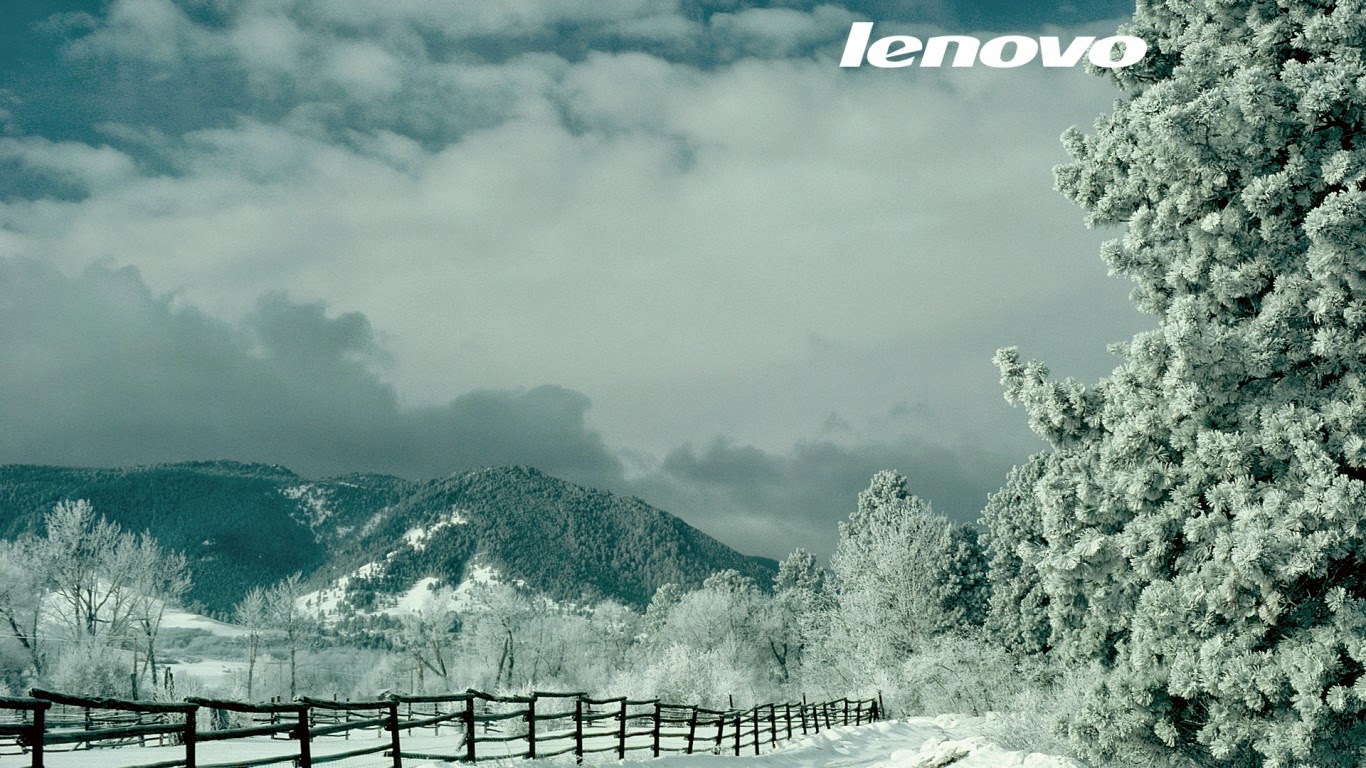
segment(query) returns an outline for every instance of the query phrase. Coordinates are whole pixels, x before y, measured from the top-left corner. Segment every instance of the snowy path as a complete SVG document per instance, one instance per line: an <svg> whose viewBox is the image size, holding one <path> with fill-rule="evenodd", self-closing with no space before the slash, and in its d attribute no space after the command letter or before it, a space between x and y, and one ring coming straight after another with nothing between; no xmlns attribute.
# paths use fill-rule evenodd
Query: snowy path
<svg viewBox="0 0 1366 768"><path fill-rule="evenodd" d="M653 760L632 759L612 764L621 768L945 768L1082 768L1081 764L1067 758L1007 750L995 746L975 735L979 718L940 717L887 721L868 725L839 727L814 735L797 739L763 755L676 755ZM427 762L417 764L414 768L447 768L451 763Z"/></svg>
<svg viewBox="0 0 1366 768"><path fill-rule="evenodd" d="M586 762L602 767L628 768L947 768L1082 768L1081 764L1067 758L1005 750L976 735L980 718L944 716L887 721L868 725L839 727L789 742L761 755L672 755L657 760L634 758L621 763L604 755ZM120 765L144 765L159 759L178 759L184 752L179 748L130 748L49 754L49 764L55 768L113 768ZM232 743L220 742L201 745L200 758L204 764L257 758L291 752L291 742L250 739ZM315 742L315 756L365 745L366 741L328 739ZM449 751L459 747L449 737L411 740L414 750ZM377 768L390 765L390 759L377 755L336 763L341 768ZM523 760L491 761L492 765L507 768L540 764L573 765L573 755L567 755L533 764ZM458 764L436 761L404 760L408 768L449 768ZM0 768L27 765L27 758L0 756Z"/></svg>

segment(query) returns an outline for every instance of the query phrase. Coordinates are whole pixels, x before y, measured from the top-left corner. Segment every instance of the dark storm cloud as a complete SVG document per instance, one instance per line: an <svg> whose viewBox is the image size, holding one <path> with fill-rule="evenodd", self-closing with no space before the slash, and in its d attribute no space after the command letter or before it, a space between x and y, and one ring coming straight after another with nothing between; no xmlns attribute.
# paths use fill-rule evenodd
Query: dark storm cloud
<svg viewBox="0 0 1366 768"><path fill-rule="evenodd" d="M473 390L438 406L404 408L379 373L387 357L367 319L358 313L329 314L322 303L297 303L282 294L266 295L240 325L224 324L173 298L152 293L134 268L92 267L76 278L66 278L47 265L25 260L0 260L0 424L0 462L106 466L196 459L241 458L285 465L310 477L372 470L414 478L436 477L469 467L527 464L578 482L639 496L748 551L778 557L801 545L828 556L837 521L846 519L867 479L879 469L896 468L910 477L912 487L954 518L970 522L1011 462L1008 457L953 451L922 441L846 446L829 441L805 442L786 452L770 452L722 438L702 448L680 446L655 465L627 473L623 462L584 421L591 401L580 393L552 385L517 391Z"/></svg>
<svg viewBox="0 0 1366 768"><path fill-rule="evenodd" d="M561 388L470 392L442 405L405 410L376 370L385 357L366 318L354 312L330 317L322 304L297 304L280 295L265 296L242 324L233 327L150 291L134 269L91 268L72 280L37 262L4 259L0 264L0 419L0 463L118 465L202 458L241 457L282 464L313 475L371 470L416 477L436 476L475 465L530 464L572 479L599 483L614 478L620 467L597 434L585 426L588 398Z"/></svg>
<svg viewBox="0 0 1366 768"><path fill-rule="evenodd" d="M634 482L639 494L667 508L688 510L690 521L725 540L749 542L751 551L778 558L802 546L825 558L832 551L837 524L855 510L858 492L866 488L873 473L893 468L908 477L912 491L931 503L936 511L960 522L975 523L982 506L1016 458L1010 454L976 450L952 450L925 440L907 439L892 443L873 443L848 446L828 441L803 442L787 452L776 453L720 439L702 448L682 446L669 454L658 471Z"/></svg>

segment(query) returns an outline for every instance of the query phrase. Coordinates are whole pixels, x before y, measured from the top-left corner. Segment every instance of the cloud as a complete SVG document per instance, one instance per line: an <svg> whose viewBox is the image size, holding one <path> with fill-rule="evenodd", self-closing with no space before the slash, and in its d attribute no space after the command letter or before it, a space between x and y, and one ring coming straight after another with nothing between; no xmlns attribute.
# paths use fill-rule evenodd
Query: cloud
<svg viewBox="0 0 1366 768"><path fill-rule="evenodd" d="M779 558L801 546L825 558L833 551L837 527L856 507L857 493L866 488L873 473L882 469L896 469L908 476L911 491L932 502L938 512L961 522L974 523L989 494L996 490L1015 457L986 450L952 450L923 439L909 438L893 442L845 445L829 440L804 441L787 450L771 452L720 438L701 448L688 445L672 450L660 464L633 481L636 492L668 509L683 510L690 521L724 540L746 542L749 551Z"/></svg>
<svg viewBox="0 0 1366 768"><path fill-rule="evenodd" d="M48 265L22 260L0 260L0 358L8 362L0 372L0 421L7 425L0 438L0 463L39 463L98 466L229 457L284 464L312 476L357 471L391 472L410 477L431 477L474 466L530 464L571 479L599 483L617 476L618 461L584 420L591 403L585 396L559 387L468 391L439 406L404 408L381 375L386 357L367 319L355 312L332 316L321 303L300 304L280 294L265 295L241 324L223 323L172 297L153 294L135 269L92 267L76 278L66 278Z"/></svg>
<svg viewBox="0 0 1366 768"><path fill-rule="evenodd" d="M176 297L154 294L133 268L92 267L73 279L32 260L0 260L0 357L10 363L0 370L1 463L107 466L199 459L234 458L282 464L312 477L370 470L423 479L473 467L527 464L578 482L640 496L747 551L778 557L801 545L828 556L838 520L846 518L857 494L876 470L895 466L908 474L914 488L958 519L971 520L1010 463L1007 457L950 451L925 441L848 445L821 438L775 453L720 437L703 447L678 446L660 460L610 446L588 423L589 397L562 387L469 391L439 405L404 407L382 374L388 358L369 320L357 313L330 314L322 303L298 303L279 293L263 296L241 324L216 320Z"/></svg>
<svg viewBox="0 0 1366 768"><path fill-rule="evenodd" d="M524 1L510 3L113 0L94 26L75 19L61 74L70 81L53 112L76 111L49 134L0 138L0 250L5 328L3 353L25 363L5 368L0 461L106 464L218 457L281 462L309 475L364 469L427 477L478 464L528 463L567 478L634 493L772 555L807 536L827 542L874 470L900 468L945 512L969 520L988 489L1036 446L1022 418L1003 402L989 358L996 347L1017 343L1063 372L1092 378L1112 365L1103 347L1142 326L1094 253L1107 234L1083 231L1080 214L1049 190L1061 131L1104 110L1114 95L1105 83L1069 70L842 71L835 60L851 19L951 25L958 7L938 2ZM15 127L33 115L17 101Z"/></svg>

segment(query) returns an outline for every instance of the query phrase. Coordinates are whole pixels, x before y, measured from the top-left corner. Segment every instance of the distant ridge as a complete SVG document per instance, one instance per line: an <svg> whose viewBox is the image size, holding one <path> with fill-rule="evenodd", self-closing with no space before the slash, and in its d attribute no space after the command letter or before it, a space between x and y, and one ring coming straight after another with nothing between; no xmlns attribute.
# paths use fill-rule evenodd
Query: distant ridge
<svg viewBox="0 0 1366 768"><path fill-rule="evenodd" d="M472 558L555 599L611 598L640 607L663 582L695 587L710 573L732 567L767 586L777 569L774 560L742 555L673 516L636 499L578 486L523 466L476 469L421 483L379 474L355 474L319 480L304 479L283 466L222 461L195 462L101 469L19 465L0 466L0 538L13 538L25 532L41 533L43 515L62 499L89 498L97 512L133 532L150 531L162 545L187 554L195 581L188 599L213 613L229 610L251 586L270 584L298 570L315 582L329 581L368 563L384 563L350 585L352 603L365 604L387 595L400 595L423 577L459 584Z"/></svg>

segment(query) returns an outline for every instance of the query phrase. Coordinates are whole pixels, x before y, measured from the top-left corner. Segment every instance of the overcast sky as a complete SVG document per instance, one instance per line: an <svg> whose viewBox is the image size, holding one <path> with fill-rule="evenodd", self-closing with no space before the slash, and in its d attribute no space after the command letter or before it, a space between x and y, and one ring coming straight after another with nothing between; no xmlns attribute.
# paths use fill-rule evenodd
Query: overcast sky
<svg viewBox="0 0 1366 768"><path fill-rule="evenodd" d="M825 555L874 471L895 467L942 513L971 522L1009 468L1042 447L1003 398L990 357L1013 344L1059 373L1094 380L1116 365L1105 346L1151 324L1127 304L1128 285L1106 275L1097 247L1116 233L1085 230L1081 213L1052 190L1051 167L1066 159L1057 136L1106 112L1117 92L1080 68L840 70L837 60L852 21L876 21L875 34L1111 34L1133 4L923 0L752 3L745 0L8 0L0 40L0 462L108 466L217 457L284 464L309 477L373 470L418 479L482 465L529 464L561 477L642 497L747 552L779 557L799 545Z"/></svg>

